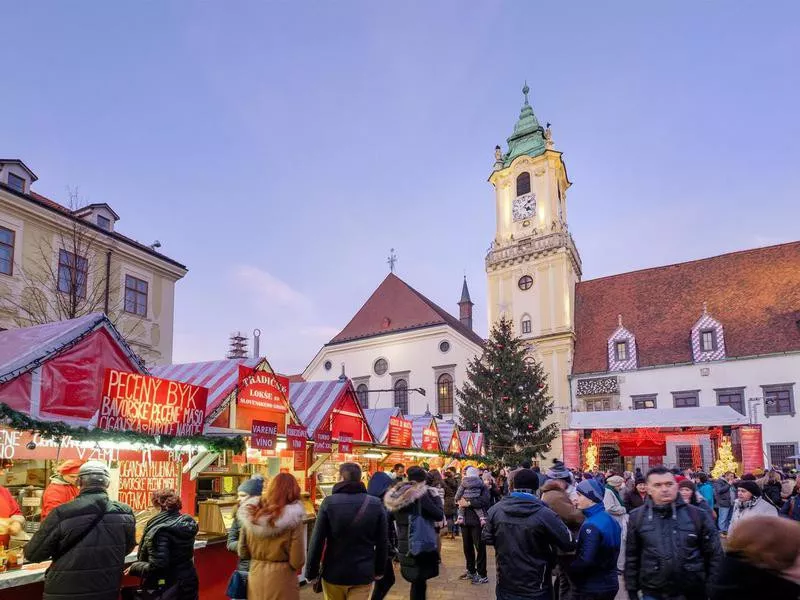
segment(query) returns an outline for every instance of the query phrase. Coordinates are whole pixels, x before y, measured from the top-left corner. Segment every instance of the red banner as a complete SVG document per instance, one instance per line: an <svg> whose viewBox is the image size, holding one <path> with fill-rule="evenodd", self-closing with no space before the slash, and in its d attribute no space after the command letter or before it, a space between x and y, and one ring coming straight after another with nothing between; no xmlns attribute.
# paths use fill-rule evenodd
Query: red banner
<svg viewBox="0 0 800 600"><path fill-rule="evenodd" d="M344 454L352 454L353 448L353 435L349 433L340 432L339 437L339 453Z"/></svg>
<svg viewBox="0 0 800 600"><path fill-rule="evenodd" d="M151 495L153 491L164 489L180 490L181 464L177 462L149 462L121 461L119 465L120 472L119 485L119 501L129 505L135 512L147 510L152 508L152 502Z"/></svg>
<svg viewBox="0 0 800 600"><path fill-rule="evenodd" d="M240 365L240 377L237 404L266 410L282 412L288 412L289 379L266 371L256 371Z"/></svg>
<svg viewBox="0 0 800 600"><path fill-rule="evenodd" d="M387 445L394 447L399 447L410 448L412 444L412 422L400 417L390 417L389 427L386 441Z"/></svg>
<svg viewBox="0 0 800 600"><path fill-rule="evenodd" d="M288 449L294 451L305 451L307 438L307 431L306 427L298 425L287 425L286 431L287 445Z"/></svg>
<svg viewBox="0 0 800 600"><path fill-rule="evenodd" d="M330 432L316 432L314 436L315 445L314 448L314 452L317 454L328 453L332 453L332 437Z"/></svg>
<svg viewBox="0 0 800 600"><path fill-rule="evenodd" d="M252 434L250 444L251 448L266 451L271 455L275 455L277 436L277 424L272 422L259 421L255 420L252 423Z"/></svg>
<svg viewBox="0 0 800 600"><path fill-rule="evenodd" d="M752 473L757 469L764 469L763 454L762 429L760 425L747 425L739 428L741 446L742 462L742 473Z"/></svg>
<svg viewBox="0 0 800 600"><path fill-rule="evenodd" d="M451 438L449 446L447 451L452 454L461 453L461 448L460 441L456 433Z"/></svg>
<svg viewBox="0 0 800 600"><path fill-rule="evenodd" d="M562 442L564 462L565 466L568 468L580 469L582 466L580 456L580 435L578 430L562 430Z"/></svg>
<svg viewBox="0 0 800 600"><path fill-rule="evenodd" d="M206 388L135 373L126 372L113 369L106 369L105 374L97 428L113 431L134 431L152 435L187 436L200 435L203 429L208 392Z"/></svg>
<svg viewBox="0 0 800 600"><path fill-rule="evenodd" d="M439 451L439 440L437 432L434 428L424 428L422 436L422 450Z"/></svg>
<svg viewBox="0 0 800 600"><path fill-rule="evenodd" d="M304 449L301 451L294 451L294 458L293 471L305 471L306 467L306 450Z"/></svg>

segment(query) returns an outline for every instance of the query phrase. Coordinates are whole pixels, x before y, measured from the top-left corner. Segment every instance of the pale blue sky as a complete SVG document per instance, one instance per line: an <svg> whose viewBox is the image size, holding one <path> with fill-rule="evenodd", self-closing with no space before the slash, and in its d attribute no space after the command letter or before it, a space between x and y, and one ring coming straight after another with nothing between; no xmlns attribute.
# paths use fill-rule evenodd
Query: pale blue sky
<svg viewBox="0 0 800 600"><path fill-rule="evenodd" d="M398 248L400 277L454 313L464 272L470 281L478 332L486 334L484 253L494 233L494 195L488 181L495 143L505 143L519 112L522 82L527 79L539 121L550 123L574 185L568 193L570 223L588 278L795 239L800 231L800 115L800 5L796 2L644 2L350 1L219 2L3 2L0 156L20 157L41 177L33 189L63 202L66 187L78 185L85 200L109 203L122 216L118 229L146 243L161 239L163 251L191 268L176 290L175 361L210 359L223 355L230 330L264 330L262 346L277 369L299 372L326 340L345 324L384 277L389 247Z"/></svg>

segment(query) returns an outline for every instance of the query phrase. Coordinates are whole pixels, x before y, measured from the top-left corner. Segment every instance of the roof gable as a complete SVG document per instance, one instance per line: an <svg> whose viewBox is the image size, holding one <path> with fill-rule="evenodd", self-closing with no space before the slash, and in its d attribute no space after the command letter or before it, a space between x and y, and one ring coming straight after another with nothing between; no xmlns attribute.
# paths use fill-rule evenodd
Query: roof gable
<svg viewBox="0 0 800 600"><path fill-rule="evenodd" d="M387 334L440 325L447 325L475 344L483 345L483 339L453 316L418 292L391 272L378 287L342 331L330 341L329 345L342 343Z"/></svg>
<svg viewBox="0 0 800 600"><path fill-rule="evenodd" d="M636 334L638 367L693 362L691 332L698 319L698 309L707 303L708 310L725 329L725 351L728 358L800 350L800 241L780 245L737 252L699 260L627 273L578 283L576 287L575 315L577 335L573 368L575 374L608 371L607 340L614 330L618 314L623 313L626 327Z"/></svg>

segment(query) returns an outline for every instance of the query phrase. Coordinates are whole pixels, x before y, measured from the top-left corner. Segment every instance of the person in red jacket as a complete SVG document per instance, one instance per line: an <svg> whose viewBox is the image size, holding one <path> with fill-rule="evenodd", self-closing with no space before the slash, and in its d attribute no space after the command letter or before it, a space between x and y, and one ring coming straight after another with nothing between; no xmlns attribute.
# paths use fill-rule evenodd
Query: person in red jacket
<svg viewBox="0 0 800 600"><path fill-rule="evenodd" d="M1 528L6 530L6 534L14 535L20 532L25 521L24 517L17 502L11 493L7 488L0 486L0 524Z"/></svg>
<svg viewBox="0 0 800 600"><path fill-rule="evenodd" d="M77 460L66 460L55 469L56 473L51 476L50 483L45 489L42 500L42 520L44 520L51 511L58 506L74 500L79 495L79 489L77 486L78 475L82 462Z"/></svg>

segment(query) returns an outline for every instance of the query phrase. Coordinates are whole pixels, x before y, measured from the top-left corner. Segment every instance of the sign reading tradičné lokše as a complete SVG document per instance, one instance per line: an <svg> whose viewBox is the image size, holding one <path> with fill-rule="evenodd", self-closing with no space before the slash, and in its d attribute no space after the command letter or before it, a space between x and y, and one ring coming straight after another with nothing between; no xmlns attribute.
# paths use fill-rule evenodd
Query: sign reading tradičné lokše
<svg viewBox="0 0 800 600"><path fill-rule="evenodd" d="M135 373L121 371L114 369L106 369L105 374L97 426L101 429L115 431L132 431L153 435L190 436L201 434L203 429L208 392L207 388Z"/></svg>

